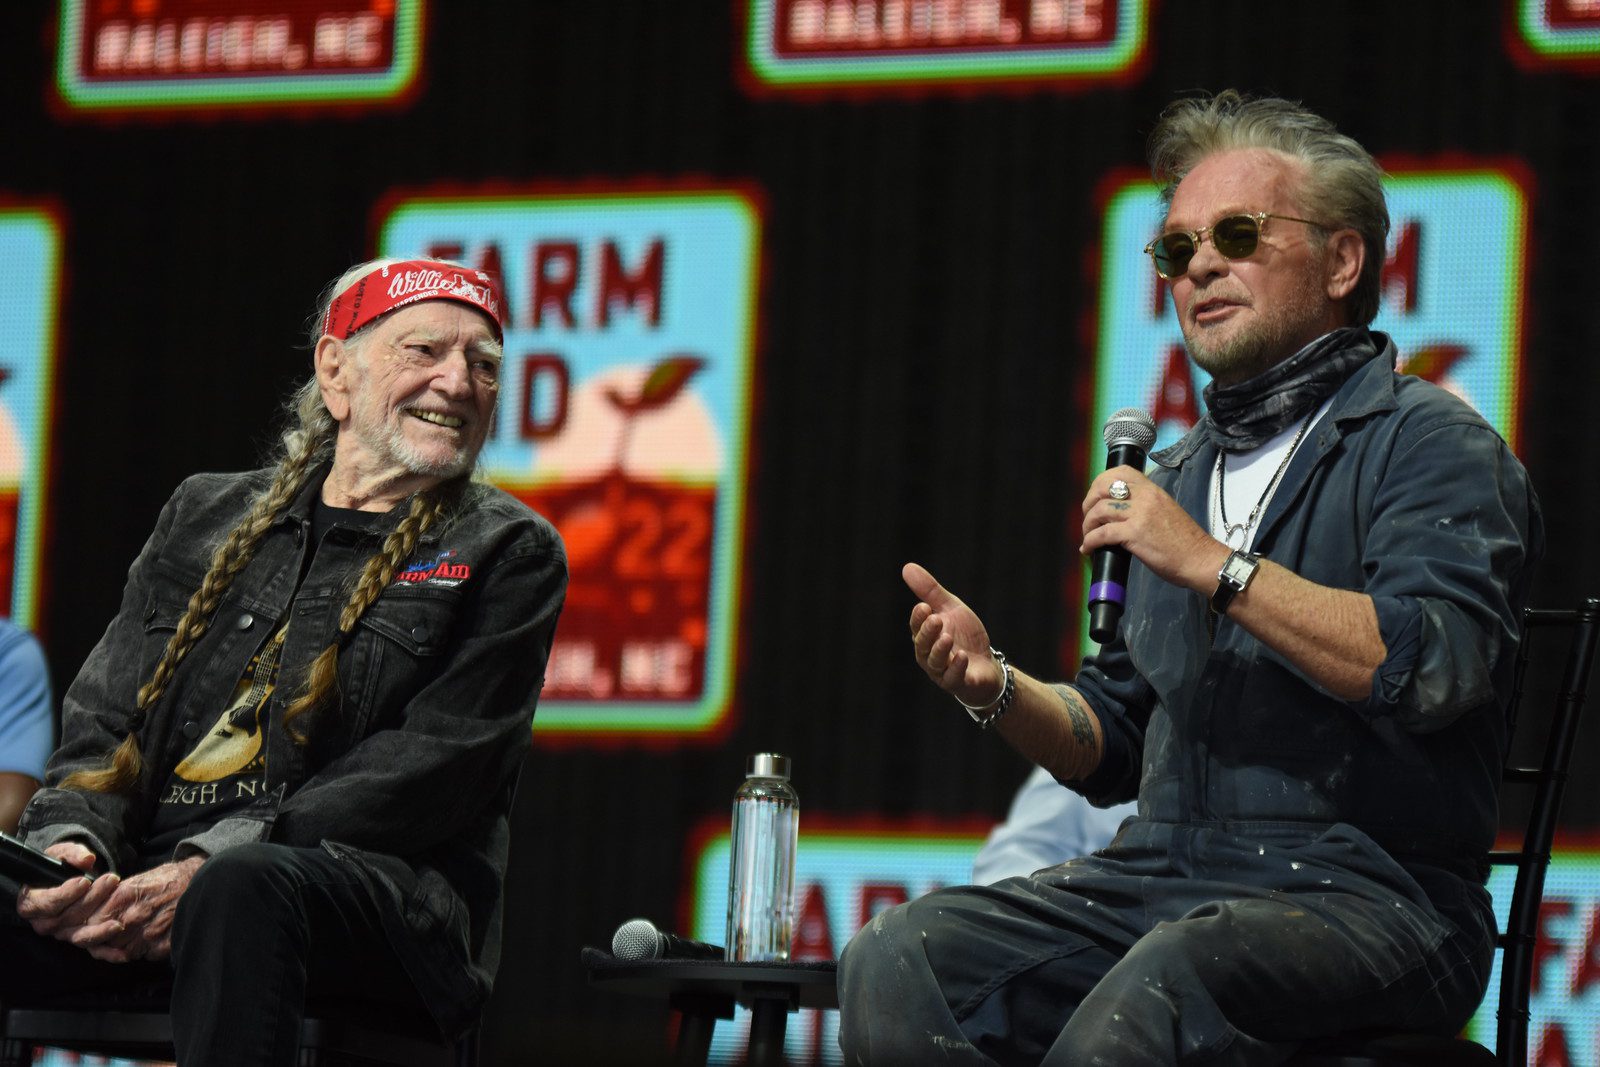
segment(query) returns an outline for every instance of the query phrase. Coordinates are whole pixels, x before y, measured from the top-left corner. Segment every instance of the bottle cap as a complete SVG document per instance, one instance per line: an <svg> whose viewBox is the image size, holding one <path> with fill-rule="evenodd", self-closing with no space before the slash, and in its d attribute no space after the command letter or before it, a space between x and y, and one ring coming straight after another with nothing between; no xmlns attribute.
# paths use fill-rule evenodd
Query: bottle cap
<svg viewBox="0 0 1600 1067"><path fill-rule="evenodd" d="M789 757L774 753L758 753L749 757L747 764L747 777L768 777L789 780L791 771Z"/></svg>

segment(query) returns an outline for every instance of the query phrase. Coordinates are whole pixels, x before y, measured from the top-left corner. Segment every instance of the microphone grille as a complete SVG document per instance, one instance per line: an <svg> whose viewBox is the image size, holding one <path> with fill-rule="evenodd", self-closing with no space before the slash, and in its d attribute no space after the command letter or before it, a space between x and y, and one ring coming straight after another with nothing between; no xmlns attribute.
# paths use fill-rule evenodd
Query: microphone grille
<svg viewBox="0 0 1600 1067"><path fill-rule="evenodd" d="M1114 412L1104 426L1104 440L1108 449L1130 444L1147 451L1154 442L1156 434L1154 421L1148 413L1139 408L1127 407Z"/></svg>
<svg viewBox="0 0 1600 1067"><path fill-rule="evenodd" d="M641 918L627 921L616 930L612 942L612 954L614 958L627 961L655 960L662 953L659 932L650 920Z"/></svg>

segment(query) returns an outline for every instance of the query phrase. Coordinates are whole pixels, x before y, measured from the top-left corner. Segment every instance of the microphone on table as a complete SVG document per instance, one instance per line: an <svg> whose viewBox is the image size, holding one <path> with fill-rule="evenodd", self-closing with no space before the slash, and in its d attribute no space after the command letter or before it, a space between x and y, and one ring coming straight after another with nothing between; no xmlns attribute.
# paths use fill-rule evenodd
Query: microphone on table
<svg viewBox="0 0 1600 1067"><path fill-rule="evenodd" d="M1128 551L1120 547L1106 547L1093 551L1091 566L1091 582L1088 595L1091 639L1103 645L1114 638L1123 612L1130 558ZM1130 466L1143 472L1148 450L1155 440L1155 425L1150 415L1141 409L1129 407L1116 411L1104 426L1104 438L1108 451L1106 467Z"/></svg>
<svg viewBox="0 0 1600 1067"><path fill-rule="evenodd" d="M670 959L725 959L723 947L692 940L661 931L648 919L639 918L624 923L616 931L612 940L612 954L614 958L628 962Z"/></svg>

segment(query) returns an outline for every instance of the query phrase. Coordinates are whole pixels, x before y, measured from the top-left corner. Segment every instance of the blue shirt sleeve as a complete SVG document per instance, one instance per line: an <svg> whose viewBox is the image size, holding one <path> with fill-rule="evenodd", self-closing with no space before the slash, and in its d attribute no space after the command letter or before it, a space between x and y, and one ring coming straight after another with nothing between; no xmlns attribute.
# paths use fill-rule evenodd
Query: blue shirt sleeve
<svg viewBox="0 0 1600 1067"><path fill-rule="evenodd" d="M1135 811L1136 804L1126 803L1110 808L1096 808L1083 797L1058 782L1048 771L1037 766L1016 793L1005 821L994 828L975 859L972 877L975 884L990 884L1010 876L1024 875L1106 847L1123 820Z"/></svg>
<svg viewBox="0 0 1600 1067"><path fill-rule="evenodd" d="M54 730L51 690L44 656L36 640L25 631L8 622L0 621L0 771L24 774L42 781L46 762L52 750Z"/></svg>
<svg viewBox="0 0 1600 1067"><path fill-rule="evenodd" d="M1368 593L1372 598L1387 656L1375 673L1369 700L1352 706L1366 718L1391 717L1405 729L1426 733L1446 727L1465 710L1498 703L1521 632L1519 605L1525 601L1530 572L1543 551L1543 526L1538 502L1521 468L1501 438L1474 418L1456 417L1427 424L1405 451L1395 456L1377 498L1365 548Z"/></svg>

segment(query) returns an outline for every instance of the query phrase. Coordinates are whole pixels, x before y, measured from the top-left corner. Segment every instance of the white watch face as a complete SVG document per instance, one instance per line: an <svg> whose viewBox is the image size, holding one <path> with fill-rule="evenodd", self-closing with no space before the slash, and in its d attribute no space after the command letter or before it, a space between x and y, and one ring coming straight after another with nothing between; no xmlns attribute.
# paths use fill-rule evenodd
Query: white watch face
<svg viewBox="0 0 1600 1067"><path fill-rule="evenodd" d="M1221 577L1241 591L1245 588L1256 569L1257 562L1239 554L1232 554L1223 566Z"/></svg>

